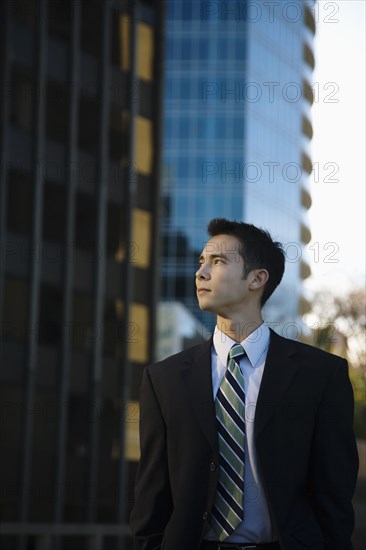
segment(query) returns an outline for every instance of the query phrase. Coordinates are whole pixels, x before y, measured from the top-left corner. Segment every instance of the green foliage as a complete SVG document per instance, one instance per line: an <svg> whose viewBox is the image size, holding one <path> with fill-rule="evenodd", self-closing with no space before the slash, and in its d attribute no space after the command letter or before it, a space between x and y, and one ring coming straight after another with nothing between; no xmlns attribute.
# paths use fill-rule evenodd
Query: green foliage
<svg viewBox="0 0 366 550"><path fill-rule="evenodd" d="M311 314L316 320L318 328L314 330L314 339L316 347L341 355L347 359L350 367L349 373L354 392L355 406L354 423L355 433L358 438L366 439L366 364L365 341L366 318L365 303L365 289L354 289L346 294L337 296L328 291L318 291L314 297Z"/></svg>
<svg viewBox="0 0 366 550"><path fill-rule="evenodd" d="M331 324L329 324L321 328L314 330L314 342L315 346L326 351L330 352L332 351L331 347L332 343L332 336L333 328Z"/></svg>

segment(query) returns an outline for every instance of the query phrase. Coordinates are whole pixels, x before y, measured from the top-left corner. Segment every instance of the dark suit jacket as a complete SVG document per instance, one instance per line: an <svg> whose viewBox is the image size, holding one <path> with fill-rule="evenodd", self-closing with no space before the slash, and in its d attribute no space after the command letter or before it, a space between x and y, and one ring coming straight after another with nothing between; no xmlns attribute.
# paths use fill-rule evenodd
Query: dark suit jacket
<svg viewBox="0 0 366 550"><path fill-rule="evenodd" d="M352 550L351 535L354 525L354 516L351 501L354 491L358 467L357 451L353 431L353 396L345 360L307 345L284 338L272 332L255 414L255 441L258 463L274 527L283 550ZM141 456L135 488L135 501L130 520L136 550L197 550L204 534L215 495L219 458L211 369L211 340L170 357L144 369L140 400L140 428Z"/></svg>

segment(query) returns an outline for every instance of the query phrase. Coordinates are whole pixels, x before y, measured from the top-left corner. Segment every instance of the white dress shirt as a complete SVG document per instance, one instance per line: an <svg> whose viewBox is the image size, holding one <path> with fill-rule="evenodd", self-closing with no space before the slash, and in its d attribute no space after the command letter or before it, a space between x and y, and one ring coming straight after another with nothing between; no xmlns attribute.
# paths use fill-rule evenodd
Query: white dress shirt
<svg viewBox="0 0 366 550"><path fill-rule="evenodd" d="M239 365L244 377L245 390L246 432L245 445L244 486L244 520L237 528L225 541L235 543L242 542L265 543L274 541L273 532L267 504L257 465L256 452L254 441L254 419L257 399L265 364L270 338L270 332L268 326L263 323L241 343L247 355L239 360ZM237 343L224 333L219 330L216 325L213 341L212 354L212 371L213 397L215 398L222 379L225 373L228 353L232 346ZM203 539L217 541L217 535L209 524Z"/></svg>

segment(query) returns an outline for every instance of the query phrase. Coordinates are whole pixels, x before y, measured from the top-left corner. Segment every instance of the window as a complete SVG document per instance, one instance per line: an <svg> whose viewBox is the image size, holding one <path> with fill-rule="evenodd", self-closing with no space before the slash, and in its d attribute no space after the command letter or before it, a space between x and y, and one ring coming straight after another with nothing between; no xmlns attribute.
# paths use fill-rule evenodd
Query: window
<svg viewBox="0 0 366 550"><path fill-rule="evenodd" d="M129 154L129 142L130 118L128 112L117 108L111 108L110 112L109 133L109 155L112 160L119 161L127 161Z"/></svg>
<svg viewBox="0 0 366 550"><path fill-rule="evenodd" d="M181 99L186 100L190 99L190 93L191 79L186 78L182 77L184 78L181 78L180 85Z"/></svg>
<svg viewBox="0 0 366 550"><path fill-rule="evenodd" d="M237 117L233 119L233 138L235 139L242 140L244 136L244 122L242 118L241 117Z"/></svg>
<svg viewBox="0 0 366 550"><path fill-rule="evenodd" d="M96 244L96 198L83 193L77 193L76 216L76 246L82 249L91 251L95 250Z"/></svg>
<svg viewBox="0 0 366 550"><path fill-rule="evenodd" d="M5 343L7 340L20 341L25 340L27 332L28 308L29 293L28 282L22 279L17 278L5 277L4 282L4 290L3 321L2 336Z"/></svg>
<svg viewBox="0 0 366 550"><path fill-rule="evenodd" d="M188 117L182 117L180 120L180 137L181 139L185 139L189 137L189 126L190 126Z"/></svg>
<svg viewBox="0 0 366 550"><path fill-rule="evenodd" d="M199 38L199 57L201 61L205 61L207 60L209 56L208 39L206 38Z"/></svg>
<svg viewBox="0 0 366 550"><path fill-rule="evenodd" d="M35 88L34 79L31 75L13 68L13 71L10 91L11 109L10 117L11 123L21 129L28 130L32 130L34 123L34 112Z"/></svg>
<svg viewBox="0 0 366 550"><path fill-rule="evenodd" d="M97 154L97 149L99 141L99 104L97 99L85 96L81 98L79 116L79 147L94 156Z"/></svg>
<svg viewBox="0 0 366 550"><path fill-rule="evenodd" d="M198 117L197 132L198 139L199 138L205 138L207 134L207 118L205 117Z"/></svg>
<svg viewBox="0 0 366 550"><path fill-rule="evenodd" d="M66 83L62 84L55 82L47 82L46 105L46 133L49 138L57 142L63 143L67 141L67 135L69 115L70 87Z"/></svg>
<svg viewBox="0 0 366 550"><path fill-rule="evenodd" d="M101 30L102 12L102 3L95 0L82 0L82 11L81 18L82 22L81 43L82 49L87 53L96 57L99 57L101 49L101 40L102 34Z"/></svg>
<svg viewBox="0 0 366 550"><path fill-rule="evenodd" d="M40 344L47 345L55 345L60 344L62 331L62 316L61 316L63 300L62 289L43 284L41 285L39 322L40 324L39 338Z"/></svg>
<svg viewBox="0 0 366 550"><path fill-rule="evenodd" d="M136 134L135 138L136 158L136 164L137 164L139 173L146 174L150 174L152 170L153 156L152 127L152 121L138 115L136 119Z"/></svg>
<svg viewBox="0 0 366 550"><path fill-rule="evenodd" d="M149 26L143 23L138 23L137 28L137 74L138 78L151 81L153 77L154 46L154 38L153 29Z"/></svg>
<svg viewBox="0 0 366 550"><path fill-rule="evenodd" d="M217 51L218 59L222 60L226 60L228 57L228 37L224 37L226 38L218 38L217 43L218 41Z"/></svg>
<svg viewBox="0 0 366 550"><path fill-rule="evenodd" d="M67 41L70 37L71 21L71 2L66 2L63 0L52 0L47 4L48 22L48 29L51 36L63 41Z"/></svg>
<svg viewBox="0 0 366 550"><path fill-rule="evenodd" d="M215 135L211 137L215 137L219 139L222 138L223 140L226 136L226 127L227 123L226 118L222 117L217 117L215 123L216 121Z"/></svg>
<svg viewBox="0 0 366 550"><path fill-rule="evenodd" d="M129 359L137 363L142 363L146 364L148 360L149 338L149 315L148 308L143 305L134 303L131 307L131 328L129 336Z"/></svg>
<svg viewBox="0 0 366 550"><path fill-rule="evenodd" d="M10 171L8 176L7 219L8 230L15 233L26 235L30 234L32 229L33 196L34 190L34 179L31 172L25 173L18 171Z"/></svg>
<svg viewBox="0 0 366 550"><path fill-rule="evenodd" d="M245 58L245 46L246 46L245 42L243 38L239 38L236 40L235 47L235 59L238 60L244 60Z"/></svg>
<svg viewBox="0 0 366 550"><path fill-rule="evenodd" d="M24 24L34 28L36 24L38 13L38 4L37 0L18 0L15 2L9 2L9 6L11 7L12 13L13 16Z"/></svg>
<svg viewBox="0 0 366 550"><path fill-rule="evenodd" d="M64 186L55 185L47 183L44 189L43 227L43 236L44 240L53 242L62 243L65 241L66 229L66 194Z"/></svg>
<svg viewBox="0 0 366 550"><path fill-rule="evenodd" d="M182 20L191 21L192 19L192 7L191 2L190 0L186 0L181 4L182 8L181 16Z"/></svg>
<svg viewBox="0 0 366 550"><path fill-rule="evenodd" d="M188 60L191 58L192 40L191 38L183 38L181 42L182 46L181 53L181 59L184 60Z"/></svg>
<svg viewBox="0 0 366 550"><path fill-rule="evenodd" d="M120 262L125 259L125 250L126 246L125 239L125 226L124 222L125 216L125 212L123 208L110 202L108 205L107 222L107 256L114 256L115 260Z"/></svg>

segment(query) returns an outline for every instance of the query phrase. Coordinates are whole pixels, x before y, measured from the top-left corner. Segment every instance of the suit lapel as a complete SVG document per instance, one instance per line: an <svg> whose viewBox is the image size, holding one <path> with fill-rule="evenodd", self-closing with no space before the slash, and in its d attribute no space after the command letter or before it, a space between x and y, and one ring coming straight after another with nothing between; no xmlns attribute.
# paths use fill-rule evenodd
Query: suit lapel
<svg viewBox="0 0 366 550"><path fill-rule="evenodd" d="M271 330L271 337L262 379L257 401L254 431L256 440L275 411L297 372L298 366L293 357L297 352L291 341L280 336Z"/></svg>
<svg viewBox="0 0 366 550"><path fill-rule="evenodd" d="M213 395L211 357L212 337L200 346L190 360L186 360L180 367L180 371L183 383L182 386L185 390L188 404L193 408L198 422L213 451L218 452L217 435L216 418Z"/></svg>
<svg viewBox="0 0 366 550"><path fill-rule="evenodd" d="M271 330L271 337L256 407L254 433L256 440L275 411L296 374L298 366L294 359L296 351L290 340L283 338ZM182 388L185 392L188 405L192 407L195 413L197 421L214 452L218 452L216 417L213 395L211 360L211 349L213 340L211 338L197 348L191 358L183 362L179 367L182 380Z"/></svg>

